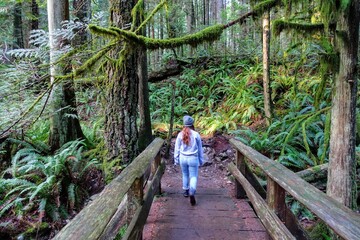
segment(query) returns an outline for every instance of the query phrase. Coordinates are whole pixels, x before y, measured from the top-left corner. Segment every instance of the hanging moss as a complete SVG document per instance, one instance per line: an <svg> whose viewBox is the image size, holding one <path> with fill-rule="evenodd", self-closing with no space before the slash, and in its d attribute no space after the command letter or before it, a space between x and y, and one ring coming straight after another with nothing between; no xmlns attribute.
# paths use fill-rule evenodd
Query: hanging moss
<svg viewBox="0 0 360 240"><path fill-rule="evenodd" d="M142 29L153 17L166 3L168 1L164 0L160 2L147 17L140 25L135 31L135 33L136 33Z"/></svg>
<svg viewBox="0 0 360 240"><path fill-rule="evenodd" d="M130 31L132 31L133 32L135 27L137 24L137 22L140 22L144 20L142 19L138 19L138 17L144 16L144 7L143 9L144 4L143 0L139 0L133 8L131 12L132 22Z"/></svg>
<svg viewBox="0 0 360 240"><path fill-rule="evenodd" d="M166 49L179 47L183 45L188 44L192 46L195 46L204 42L212 42L219 39L224 29L224 25L219 24L212 26L208 27L196 33L187 35L182 37L167 39L154 39L135 34L135 33L130 31L124 30L118 28L112 27L108 29L93 25L89 26L90 30L94 33L107 34L107 36L112 35L113 37L117 37L121 36L124 40L131 44L139 44L145 46L148 50L161 49Z"/></svg>
<svg viewBox="0 0 360 240"><path fill-rule="evenodd" d="M129 43L134 45L139 44L145 46L148 50L161 49L169 49L179 47L186 44L190 45L194 47L204 42L212 42L219 39L224 29L233 25L224 25L220 24L208 27L196 33L187 35L182 37L166 39L155 39L149 38L136 34L140 29L144 27L157 12L166 4L166 0L162 0L156 7L149 15L140 25L135 31L133 28L130 31L121 29L116 27L104 28L94 25L88 25L91 32L97 35L108 37L116 38L120 37ZM259 15L277 5L281 3L281 0L266 0L256 5L253 9L253 15ZM135 26L136 17L138 13L142 11L142 1L135 6L132 12L133 22L132 27Z"/></svg>
<svg viewBox="0 0 360 240"><path fill-rule="evenodd" d="M341 0L340 2L340 6L342 11L347 11L349 8L351 4L351 0Z"/></svg>
<svg viewBox="0 0 360 240"><path fill-rule="evenodd" d="M252 10L253 10L254 14L258 16L262 15L265 11L267 11L273 7L280 4L282 2L278 0L265 0L267 1L263 1L255 5Z"/></svg>
<svg viewBox="0 0 360 240"><path fill-rule="evenodd" d="M89 24L89 26L88 27L91 32L97 35L102 36L108 38L120 37L118 36L120 35L116 32L108 28L99 27L99 26L93 24Z"/></svg>
<svg viewBox="0 0 360 240"><path fill-rule="evenodd" d="M324 144L323 148L324 150L320 158L320 164L321 164L325 163L326 153L327 153L326 148L327 150L330 142L330 138L331 118L331 111L327 111L329 112L326 115L326 117L324 129L324 140L323 144Z"/></svg>
<svg viewBox="0 0 360 240"><path fill-rule="evenodd" d="M278 20L274 20L272 23L273 29L272 27L273 34L277 36L284 30L297 30L297 32L301 32L304 34L313 34L324 30L324 24L322 23L317 23L313 24L309 23L303 23L287 21L279 19Z"/></svg>
<svg viewBox="0 0 360 240"><path fill-rule="evenodd" d="M320 11L321 17L325 27L325 31L327 32L329 28L331 22L333 22L336 16L336 12L337 12L335 1L331 0L322 0L320 4Z"/></svg>
<svg viewBox="0 0 360 240"><path fill-rule="evenodd" d="M72 74L74 76L78 76L82 74L93 66L98 62L98 60L105 56L107 52L109 52L115 45L116 44L115 41L112 41L112 42L99 51L99 52L90 58L80 67L75 70L74 71Z"/></svg>
<svg viewBox="0 0 360 240"><path fill-rule="evenodd" d="M320 102L323 98L326 85L332 72L336 72L339 66L339 56L337 52L335 52L334 48L330 41L326 37L322 37L320 42L319 45L320 45L322 49L322 53L320 55L320 67L321 81L316 91L314 104L316 108L319 108Z"/></svg>

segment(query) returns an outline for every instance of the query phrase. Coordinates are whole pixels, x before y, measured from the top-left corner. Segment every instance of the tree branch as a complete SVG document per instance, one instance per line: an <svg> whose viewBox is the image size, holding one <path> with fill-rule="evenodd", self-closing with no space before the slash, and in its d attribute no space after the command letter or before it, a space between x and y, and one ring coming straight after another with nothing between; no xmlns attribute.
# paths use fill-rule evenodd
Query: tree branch
<svg viewBox="0 0 360 240"><path fill-rule="evenodd" d="M244 23L246 19L252 16L258 16L275 6L281 4L281 1L277 0L269 0L258 4L254 7L252 11L249 12L244 14L237 19L228 23L224 25L224 29L225 29L234 25L238 23L240 24Z"/></svg>

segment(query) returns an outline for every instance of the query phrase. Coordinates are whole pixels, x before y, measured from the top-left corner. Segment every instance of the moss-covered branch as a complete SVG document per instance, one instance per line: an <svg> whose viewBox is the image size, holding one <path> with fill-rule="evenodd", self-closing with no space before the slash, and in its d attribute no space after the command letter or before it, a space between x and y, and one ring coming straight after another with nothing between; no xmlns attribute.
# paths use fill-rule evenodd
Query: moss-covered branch
<svg viewBox="0 0 360 240"><path fill-rule="evenodd" d="M275 35L279 35L281 31L286 30L294 30L302 32L305 34L311 34L319 32L324 30L325 28L324 24L322 23L317 23L313 24L309 23L303 23L287 21L279 19L278 20L274 20L272 23L273 28L273 32Z"/></svg>
<svg viewBox="0 0 360 240"><path fill-rule="evenodd" d="M237 19L228 23L225 25L224 26L225 29L234 25L238 23L241 24L248 18L251 16L258 16L275 6L281 3L281 1L277 0L266 0L254 6L252 11L244 14Z"/></svg>
<svg viewBox="0 0 360 240"><path fill-rule="evenodd" d="M268 0L261 2L257 4L253 7L253 12L258 16L262 15L265 11L267 11L276 6L281 4L281 0Z"/></svg>
<svg viewBox="0 0 360 240"><path fill-rule="evenodd" d="M46 94L51 92L52 89L54 85L59 83L61 80L62 79L57 79L55 78L54 82L42 93L36 99L32 104L26 111L22 113L20 117L12 124L4 130L5 131L0 132L0 137L6 136L5 135L5 134L27 116L35 107ZM46 102L45 105L47 102L46 100Z"/></svg>
<svg viewBox="0 0 360 240"><path fill-rule="evenodd" d="M182 37L167 39L155 39L144 37L145 36L138 35L133 32L113 27L109 28L110 32L116 32L117 36L121 36L123 38L128 42L132 44L139 44L145 46L147 49L152 50L161 48L162 49L169 49L179 47L183 45L188 44L192 46L195 46L204 42L211 42L217 40L221 35L224 29L224 25L220 24L208 27L196 33L187 35ZM95 33L100 32L105 32L106 29L99 27L92 26L91 30Z"/></svg>
<svg viewBox="0 0 360 240"><path fill-rule="evenodd" d="M147 17L140 25L135 31L135 33L139 32L153 17L166 3L168 1L164 0L160 2Z"/></svg>
<svg viewBox="0 0 360 240"><path fill-rule="evenodd" d="M239 18L225 25L220 24L208 27L196 33L187 35L182 37L173 38L167 39L154 39L135 34L155 15L156 11L157 12L166 4L166 0L162 0L157 6L135 31L131 30L130 31L121 29L116 27L104 28L98 26L92 25L88 25L91 32L97 35L116 38L122 38L127 42L131 44L139 44L145 46L148 50L161 49L170 49L182 46L187 44L193 46L193 47L204 42L212 42L219 39L224 29L232 26L237 23L242 23L247 18L251 16L258 15L282 2L279 0L267 0L260 3L255 6L252 11L247 13L243 15ZM132 13L135 15L135 12Z"/></svg>
<svg viewBox="0 0 360 240"><path fill-rule="evenodd" d="M116 32L115 32L108 28L99 27L99 26L93 24L89 24L89 26L88 27L91 32L97 35L102 36L109 38L119 37L119 34Z"/></svg>
<svg viewBox="0 0 360 240"><path fill-rule="evenodd" d="M117 44L115 43L117 42L113 41L110 43L89 59L80 67L75 70L74 71L72 74L74 76L78 76L82 74L96 64L98 60L105 56L107 52L108 52ZM69 76L63 76L66 78Z"/></svg>

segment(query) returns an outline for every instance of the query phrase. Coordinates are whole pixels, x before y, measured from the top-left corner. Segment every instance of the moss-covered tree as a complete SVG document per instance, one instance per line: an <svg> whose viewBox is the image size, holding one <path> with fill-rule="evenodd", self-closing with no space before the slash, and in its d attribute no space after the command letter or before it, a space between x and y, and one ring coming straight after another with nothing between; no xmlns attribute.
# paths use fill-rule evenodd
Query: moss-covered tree
<svg viewBox="0 0 360 240"><path fill-rule="evenodd" d="M110 3L110 16L111 26L107 28L91 25L89 27L92 32L96 34L111 38L111 42L91 58L82 66L74 71L74 75L79 75L85 72L89 68L95 65L102 57L107 56L106 71L107 80L105 81L106 85L105 133L105 140L109 157L114 158L121 157L124 163L130 162L137 154L140 148L144 148L151 138L150 119L148 111L148 102L146 77L144 61L145 57L144 53L145 49L149 50L162 49L173 49L187 44L195 46L204 42L213 42L219 38L224 29L232 26L237 23L242 23L247 18L260 12L259 9L268 8L273 5L277 1L273 0L268 1L252 11L225 25L220 24L208 27L196 33L190 34L185 36L166 39L154 39L142 35L142 30L151 19L164 5L167 1L162 1L148 14L146 19L141 22L142 1L127 1L127 2L112 0ZM143 135L140 140L145 142L139 142L139 135L137 125L137 105L140 104L140 121L141 123L140 130Z"/></svg>
<svg viewBox="0 0 360 240"><path fill-rule="evenodd" d="M306 0L293 2L297 4L301 3L306 9L312 10L315 5L319 10L321 20L313 23L301 21L275 20L274 27L275 32L279 32L284 29L291 29L308 35L317 33L322 35L324 40L334 38L333 50L334 54L327 56L328 64L334 64L334 76L331 115L330 146L327 190L327 194L347 206L354 209L356 208L356 183L355 179L356 173L355 144L355 139L357 88L357 62L359 30L359 1L355 0L319 1L314 2ZM288 10L292 8L291 3L286 2Z"/></svg>
<svg viewBox="0 0 360 240"><path fill-rule="evenodd" d="M13 36L14 40L13 47L14 49L19 48L23 48L24 46L23 28L22 19L22 3L21 1L17 1L14 5L13 12Z"/></svg>
<svg viewBox="0 0 360 240"><path fill-rule="evenodd" d="M130 47L126 45L131 43L122 42L118 44L109 52L110 59L107 64L106 69L107 82L106 83L106 98L105 121L105 140L109 157L113 158L121 156L124 163L129 162L138 154L138 137L137 122L138 92L139 79L137 74L138 62L137 55L139 50L136 46ZM110 0L110 22L111 26L121 29L127 29L131 26L132 20L131 12L138 1L136 0L125 1L115 0Z"/></svg>
<svg viewBox="0 0 360 240"><path fill-rule="evenodd" d="M350 208L356 209L357 205L356 200L357 196L356 187L356 160L355 156L356 134L356 113L357 91L357 64L359 33L359 19L360 17L359 0L342 0L336 1L331 10L328 14L335 17L332 20L336 23L335 38L335 46L339 56L339 66L334 83L334 90L332 99L331 118L330 150L327 189L327 194Z"/></svg>
<svg viewBox="0 0 360 240"><path fill-rule="evenodd" d="M271 120L272 116L272 103L271 98L270 77L270 12L268 9L263 15L263 79L264 105L264 109L267 125L270 125Z"/></svg>
<svg viewBox="0 0 360 240"><path fill-rule="evenodd" d="M139 46L137 57L138 66L139 86L139 120L140 118L139 127L139 137L138 144L140 152L144 150L152 141L152 131L151 127L150 106L149 94L148 79L147 56L147 49L143 46ZM144 21L144 11L138 11L133 14L136 14L138 19L142 22ZM138 29L138 33L145 36L145 28ZM144 3L140 3L139 9L144 9Z"/></svg>
<svg viewBox="0 0 360 240"><path fill-rule="evenodd" d="M53 86L50 99L53 111L51 118L51 122L49 140L49 144L52 151L59 149L66 142L84 137L77 114L75 93L72 79L65 79L58 83L54 84L55 83L56 76L62 75L68 73L70 69L68 65L64 67L59 64L55 64L58 58L58 54L57 52L60 48L68 43L56 34L56 30L61 29L61 22L69 19L69 4L68 0L47 0L48 19L48 23L50 35L49 39L50 45L50 61L51 65L50 68L51 82Z"/></svg>

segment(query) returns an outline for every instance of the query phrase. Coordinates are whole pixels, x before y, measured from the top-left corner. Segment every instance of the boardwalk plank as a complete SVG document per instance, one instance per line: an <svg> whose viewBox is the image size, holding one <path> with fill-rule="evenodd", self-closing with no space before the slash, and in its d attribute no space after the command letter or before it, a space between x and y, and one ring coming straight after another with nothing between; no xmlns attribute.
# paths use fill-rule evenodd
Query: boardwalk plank
<svg viewBox="0 0 360 240"><path fill-rule="evenodd" d="M181 174L167 171L163 177L162 183L164 195L155 200L153 204L146 224L144 230L144 240L181 240L185 239L206 240L211 239L215 240L220 239L232 240L245 239L270 239L265 229L247 201L233 198L227 189L217 183L213 177L200 176L196 198L197 202L197 206L191 206L189 202L189 198L183 198L181 191Z"/></svg>

